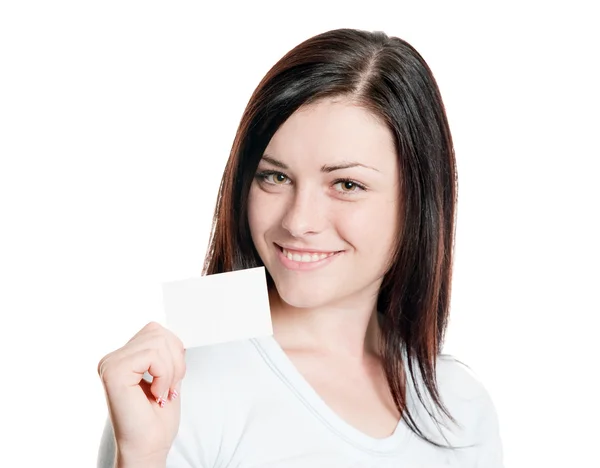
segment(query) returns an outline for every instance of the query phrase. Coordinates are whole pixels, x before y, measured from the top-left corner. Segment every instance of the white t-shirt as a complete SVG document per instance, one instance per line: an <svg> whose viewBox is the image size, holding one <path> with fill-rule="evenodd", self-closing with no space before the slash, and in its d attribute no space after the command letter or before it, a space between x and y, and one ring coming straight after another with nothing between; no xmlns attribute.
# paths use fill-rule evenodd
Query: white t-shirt
<svg viewBox="0 0 600 468"><path fill-rule="evenodd" d="M272 336L190 349L186 353L187 369L181 392L182 415L179 430L167 460L168 468L251 467L261 468L338 467L390 467L415 468L420 467L503 468L502 449L495 409L486 390L466 367L448 356L438 357L437 380L442 400L452 415L463 427L458 428L445 418L447 428L436 426L417 398L413 386L409 384L407 394L409 407L420 428L430 438L441 444L468 447L453 449L438 448L416 436L402 418L391 436L380 439L368 436L346 422L325 403L303 377ZM108 422L101 444L98 461L98 468L111 468L114 457L114 436ZM422 381L418 381L421 394L427 396Z"/></svg>

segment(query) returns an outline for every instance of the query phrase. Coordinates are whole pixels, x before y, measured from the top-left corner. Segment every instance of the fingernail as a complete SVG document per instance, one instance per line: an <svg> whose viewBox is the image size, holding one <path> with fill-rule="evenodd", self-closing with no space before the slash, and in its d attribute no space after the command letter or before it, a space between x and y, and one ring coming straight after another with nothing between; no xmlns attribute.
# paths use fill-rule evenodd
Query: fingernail
<svg viewBox="0 0 600 468"><path fill-rule="evenodd" d="M175 400L179 395L177 391L178 390L172 390L170 396L171 400Z"/></svg>
<svg viewBox="0 0 600 468"><path fill-rule="evenodd" d="M156 401L158 401L157 402L161 408L164 407L167 402L167 399L169 394L169 390L166 390L163 394L163 395L158 397Z"/></svg>

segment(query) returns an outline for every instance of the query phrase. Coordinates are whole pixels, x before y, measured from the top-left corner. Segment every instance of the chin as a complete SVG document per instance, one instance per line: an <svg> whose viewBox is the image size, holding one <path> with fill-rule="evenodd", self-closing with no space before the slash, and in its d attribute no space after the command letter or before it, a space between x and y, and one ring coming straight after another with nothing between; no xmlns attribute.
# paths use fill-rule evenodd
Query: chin
<svg viewBox="0 0 600 468"><path fill-rule="evenodd" d="M323 305L331 301L332 298L325 294L315 291L315 288L296 284L282 284L275 281L277 292L281 300L288 305L297 308L315 308Z"/></svg>

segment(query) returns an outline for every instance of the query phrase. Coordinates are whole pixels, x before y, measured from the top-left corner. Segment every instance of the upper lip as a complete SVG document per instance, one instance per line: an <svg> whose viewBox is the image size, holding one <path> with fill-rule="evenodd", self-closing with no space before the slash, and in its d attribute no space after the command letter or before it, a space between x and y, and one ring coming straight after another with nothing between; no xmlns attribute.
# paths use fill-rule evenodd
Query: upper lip
<svg viewBox="0 0 600 468"><path fill-rule="evenodd" d="M279 244L275 243L278 247L288 250L289 250L306 253L327 253L338 252L341 250L329 250L314 248L299 247L288 245Z"/></svg>

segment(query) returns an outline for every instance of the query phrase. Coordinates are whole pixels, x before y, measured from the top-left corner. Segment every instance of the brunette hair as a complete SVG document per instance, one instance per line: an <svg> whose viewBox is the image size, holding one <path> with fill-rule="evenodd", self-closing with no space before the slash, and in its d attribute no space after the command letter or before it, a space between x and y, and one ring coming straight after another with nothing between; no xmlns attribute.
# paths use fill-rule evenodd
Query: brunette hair
<svg viewBox="0 0 600 468"><path fill-rule="evenodd" d="M347 29L339 29L317 35L301 43L290 51L269 70L252 95L241 119L221 181L203 273L212 274L255 267L263 265L251 239L247 211L249 191L259 162L268 143L279 127L299 108L328 97L346 97L376 115L388 126L394 137L398 157L401 189L400 230L392 263L383 280L378 299L382 337L382 353L386 375L396 405L414 433L436 446L444 447L424 435L408 410L405 387L407 381L403 353L407 356L408 370L415 383L415 364L426 388L438 409L456 423L441 401L436 382L436 362L441 350L449 314L457 190L456 168L452 139L439 89L430 69L419 53L407 42L384 33ZM415 386L419 400L423 402L422 393Z"/></svg>

